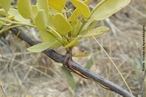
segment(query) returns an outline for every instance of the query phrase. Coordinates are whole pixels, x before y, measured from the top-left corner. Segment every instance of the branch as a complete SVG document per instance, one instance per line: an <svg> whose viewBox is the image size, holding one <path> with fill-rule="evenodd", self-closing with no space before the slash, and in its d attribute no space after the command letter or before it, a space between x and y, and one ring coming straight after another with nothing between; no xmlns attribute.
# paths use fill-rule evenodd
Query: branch
<svg viewBox="0 0 146 97"><path fill-rule="evenodd" d="M85 75L91 79L99 83L104 86L110 90L115 92L125 97L134 97L133 95L126 90L114 83L98 75L97 75L85 68L81 67L81 65L80 65L75 62L71 60L69 60L69 63L73 69L78 71ZM18 29L14 28L11 28L13 29L10 29L14 35L15 35L26 42L30 45L32 45L30 46L40 43L36 41L35 41L26 35L26 34L21 31L21 33ZM61 55L56 52L52 49L48 49L42 52L45 54L55 61L61 63L63 63L65 59L65 55Z"/></svg>

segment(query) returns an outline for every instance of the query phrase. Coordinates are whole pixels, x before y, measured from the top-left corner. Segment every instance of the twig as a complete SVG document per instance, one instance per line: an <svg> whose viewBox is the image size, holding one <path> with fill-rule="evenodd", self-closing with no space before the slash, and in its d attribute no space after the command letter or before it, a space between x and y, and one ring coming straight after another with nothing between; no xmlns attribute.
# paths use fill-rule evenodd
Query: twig
<svg viewBox="0 0 146 97"><path fill-rule="evenodd" d="M68 62L71 67L75 70L78 71L84 75L85 75L91 79L101 84L106 87L112 91L113 91L125 97L134 97L133 95L126 90L114 83L98 75L97 75L85 68L81 67L82 66L78 64L72 60L69 60ZM33 40L24 33L21 30L21 33L18 29L12 28L14 29L10 29L14 35L15 34L18 37L26 42L30 45L32 45L30 46L40 43L38 42ZM45 54L55 61L61 63L63 63L65 59L65 55L63 55L59 54L52 49L48 49L42 52Z"/></svg>
<svg viewBox="0 0 146 97"><path fill-rule="evenodd" d="M2 91L5 97L7 97L7 96L4 90L2 85L0 85Z"/></svg>
<svg viewBox="0 0 146 97"><path fill-rule="evenodd" d="M105 50L101 45L96 39L94 36L93 38L102 49L109 59L113 65L116 69L123 81L127 87L131 94L132 94L132 92L130 88L122 74L117 66L113 61L106 51Z"/></svg>

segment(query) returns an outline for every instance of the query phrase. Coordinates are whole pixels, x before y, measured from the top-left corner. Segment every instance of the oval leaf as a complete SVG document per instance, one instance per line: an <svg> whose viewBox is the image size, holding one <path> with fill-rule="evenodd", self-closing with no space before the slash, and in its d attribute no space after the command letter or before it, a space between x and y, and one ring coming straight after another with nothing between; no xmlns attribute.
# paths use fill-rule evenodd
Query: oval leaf
<svg viewBox="0 0 146 97"><path fill-rule="evenodd" d="M31 5L30 0L18 0L17 5L19 13L25 18L27 18L27 19L31 18L31 14L32 10L31 9Z"/></svg>
<svg viewBox="0 0 146 97"><path fill-rule="evenodd" d="M44 10L42 9L40 10L39 10L37 15L36 16L34 20L35 24L39 30L45 30L47 26L47 18Z"/></svg>
<svg viewBox="0 0 146 97"><path fill-rule="evenodd" d="M68 21L72 24L77 20L80 14L80 12L76 9L75 9L69 18Z"/></svg>
<svg viewBox="0 0 146 97"><path fill-rule="evenodd" d="M76 86L75 80L74 79L71 73L72 72L70 72L66 69L68 68L62 67L62 70L66 76L67 80L68 83L70 87L74 90L75 90Z"/></svg>
<svg viewBox="0 0 146 97"><path fill-rule="evenodd" d="M49 11L48 4L48 0L37 0L37 3L38 9L43 9L44 10L47 15Z"/></svg>
<svg viewBox="0 0 146 97"><path fill-rule="evenodd" d="M62 11L62 10L64 7L66 3L66 0L48 0L48 3L50 7L56 10L61 11Z"/></svg>
<svg viewBox="0 0 146 97"><path fill-rule="evenodd" d="M95 59L96 61L97 56L99 53L100 52L95 52L86 63L85 68L90 69L93 64L94 66Z"/></svg>
<svg viewBox="0 0 146 97"><path fill-rule="evenodd" d="M77 37L72 40L69 44L65 45L64 49L65 48L67 48L77 45L79 39L80 41L81 37L79 34Z"/></svg>
<svg viewBox="0 0 146 97"><path fill-rule="evenodd" d="M78 9L76 10L80 10L78 11L84 16L82 17L86 18L90 15L90 11L88 7L84 2L77 0L71 0L72 4Z"/></svg>
<svg viewBox="0 0 146 97"><path fill-rule="evenodd" d="M106 27L101 27L103 26L99 27L98 27L89 31L84 35L81 37L84 38L94 36L100 35L108 31L110 29Z"/></svg>
<svg viewBox="0 0 146 97"><path fill-rule="evenodd" d="M62 40L62 36L56 31L52 28L48 26L46 30L47 30L48 33L51 33L55 38L56 36L56 39Z"/></svg>
<svg viewBox="0 0 146 97"><path fill-rule="evenodd" d="M41 38L42 38L44 42L51 42L58 41L55 43L56 44L52 46L54 47L58 47L62 45L60 41L56 40L58 39L56 38L49 32L45 30L41 30L39 31Z"/></svg>
<svg viewBox="0 0 146 97"><path fill-rule="evenodd" d="M38 7L35 5L33 5L32 8L32 14L31 18L34 20L38 12Z"/></svg>
<svg viewBox="0 0 146 97"><path fill-rule="evenodd" d="M13 8L9 8L11 9L8 11L8 13L10 16L8 17L13 17L13 19L20 22L24 24L30 24L30 20L28 19L23 18L22 15L19 14L21 13L17 12L19 11Z"/></svg>
<svg viewBox="0 0 146 97"><path fill-rule="evenodd" d="M99 4L97 4L91 13L90 20L102 20L109 17L126 6L129 4L130 0L101 0L103 1L99 2Z"/></svg>
<svg viewBox="0 0 146 97"><path fill-rule="evenodd" d="M69 22L73 24L77 19L80 15L81 14L79 10L76 8L71 15L68 20L69 20ZM85 0L84 2L87 6L90 2L90 0Z"/></svg>
<svg viewBox="0 0 146 97"><path fill-rule="evenodd" d="M74 25L72 29L71 34L72 37L76 37L79 33L79 32L81 25L80 21L77 21L76 25Z"/></svg>
<svg viewBox="0 0 146 97"><path fill-rule="evenodd" d="M57 41L53 41L55 42L46 42L37 44L26 49L29 51L32 52L40 52L45 50L53 46Z"/></svg>
<svg viewBox="0 0 146 97"><path fill-rule="evenodd" d="M98 21L94 20L95 21L88 21L83 28L83 32L84 34L84 30L85 32L90 30L94 28Z"/></svg>
<svg viewBox="0 0 146 97"><path fill-rule="evenodd" d="M71 31L72 28L70 24L66 19L61 13L59 13L54 16L54 20L52 21L54 21L54 25L57 30L61 35L65 35L70 31Z"/></svg>
<svg viewBox="0 0 146 97"><path fill-rule="evenodd" d="M7 15L7 13L4 9L0 9L0 15L5 16Z"/></svg>
<svg viewBox="0 0 146 97"><path fill-rule="evenodd" d="M4 9L7 13L11 5L12 0L0 0L0 4L3 9Z"/></svg>

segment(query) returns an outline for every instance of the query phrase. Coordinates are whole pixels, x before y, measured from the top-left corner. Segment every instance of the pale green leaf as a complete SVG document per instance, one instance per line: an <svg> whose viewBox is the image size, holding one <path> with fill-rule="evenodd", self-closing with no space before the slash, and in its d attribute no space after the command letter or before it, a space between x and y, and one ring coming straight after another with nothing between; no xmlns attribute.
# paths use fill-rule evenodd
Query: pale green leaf
<svg viewBox="0 0 146 97"><path fill-rule="evenodd" d="M87 53L73 53L73 55L71 56L76 57L86 57L90 55Z"/></svg>
<svg viewBox="0 0 146 97"><path fill-rule="evenodd" d="M71 15L68 20L72 25L77 19L80 15L81 13L79 9L77 8L76 8ZM85 0L84 2L87 6L90 2L90 0Z"/></svg>
<svg viewBox="0 0 146 97"><path fill-rule="evenodd" d="M0 5L7 13L11 5L12 0L0 0Z"/></svg>
<svg viewBox="0 0 146 97"><path fill-rule="evenodd" d="M64 46L64 48L67 48L77 45L78 41L82 38L81 37L79 34L77 37L73 39L70 43Z"/></svg>
<svg viewBox="0 0 146 97"><path fill-rule="evenodd" d="M55 42L46 42L37 44L26 49L29 51L32 52L41 52L53 46L57 41L53 41Z"/></svg>
<svg viewBox="0 0 146 97"><path fill-rule="evenodd" d="M76 21L81 13L76 9L75 9L69 18L68 21L72 24Z"/></svg>
<svg viewBox="0 0 146 97"><path fill-rule="evenodd" d="M3 9L0 9L0 15L7 16L7 12Z"/></svg>
<svg viewBox="0 0 146 97"><path fill-rule="evenodd" d="M103 26L99 27L98 27L89 31L84 35L82 35L82 38L91 37L91 36L95 36L103 34L109 30L109 28L105 27L101 27Z"/></svg>
<svg viewBox="0 0 146 97"><path fill-rule="evenodd" d="M56 37L56 39L62 40L62 36L56 31L52 28L48 26L46 30L50 33Z"/></svg>
<svg viewBox="0 0 146 97"><path fill-rule="evenodd" d="M71 34L72 37L76 37L79 33L79 32L81 25L80 21L77 21L76 25L74 25L72 29Z"/></svg>
<svg viewBox="0 0 146 97"><path fill-rule="evenodd" d="M40 35L44 43L45 42L53 42L57 40L57 42L52 46L54 47L58 47L62 45L60 41L58 40L56 39L58 38L56 38L49 32L45 30L40 30L39 33L40 31Z"/></svg>
<svg viewBox="0 0 146 97"><path fill-rule="evenodd" d="M31 12L32 12L30 0L18 0L17 5L19 13L25 18L30 19L31 17Z"/></svg>
<svg viewBox="0 0 146 97"><path fill-rule="evenodd" d="M30 20L28 19L23 18L18 11L19 10L13 9L15 8L10 8L10 11L9 9L8 14L11 16L9 17L13 17L13 19L20 22L24 24L30 24Z"/></svg>
<svg viewBox="0 0 146 97"><path fill-rule="evenodd" d="M38 9L43 9L45 11L46 15L49 13L48 0L37 0L37 3Z"/></svg>
<svg viewBox="0 0 146 97"><path fill-rule="evenodd" d="M109 17L126 6L129 4L130 0L102 0L102 1L98 3L100 4L97 4L91 13L90 20L101 20L105 19Z"/></svg>
<svg viewBox="0 0 146 97"><path fill-rule="evenodd" d="M91 0L84 0L84 2L87 6L89 4Z"/></svg>
<svg viewBox="0 0 146 97"><path fill-rule="evenodd" d="M48 5L52 8L60 12L61 12L64 7L65 7L66 1L67 0L48 0Z"/></svg>
<svg viewBox="0 0 146 97"><path fill-rule="evenodd" d="M95 21L88 21L83 28L83 33L85 30L85 32L90 30L94 28L98 21L94 20Z"/></svg>
<svg viewBox="0 0 146 97"><path fill-rule="evenodd" d="M71 3L78 9L76 10L80 10L78 11L84 16L82 17L86 18L90 15L90 11L88 7L84 2L77 0L71 0Z"/></svg>
<svg viewBox="0 0 146 97"><path fill-rule="evenodd" d="M53 17L49 12L48 14L48 26L53 27L51 28L55 28L53 22Z"/></svg>
<svg viewBox="0 0 146 97"><path fill-rule="evenodd" d="M76 86L75 80L74 79L71 73L69 73L71 72L66 69L68 68L62 67L62 70L66 76L67 80L68 83L70 87L74 90L75 90Z"/></svg>
<svg viewBox="0 0 146 97"><path fill-rule="evenodd" d="M31 18L34 20L38 12L38 7L36 5L32 5L32 13Z"/></svg>
<svg viewBox="0 0 146 97"><path fill-rule="evenodd" d="M35 18L34 20L35 24L39 30L45 30L47 26L47 18L44 10L42 9L41 8L38 12L38 13Z"/></svg>
<svg viewBox="0 0 146 97"><path fill-rule="evenodd" d="M49 9L49 13L53 16L54 16L58 13L59 13L57 10L53 9Z"/></svg>
<svg viewBox="0 0 146 97"><path fill-rule="evenodd" d="M54 25L56 29L61 35L65 35L70 31L71 31L72 28L70 24L64 16L60 13L59 13L55 15L54 18Z"/></svg>
<svg viewBox="0 0 146 97"><path fill-rule="evenodd" d="M98 53L97 51L96 53L94 53L91 57L86 63L85 68L90 69L92 65L93 65L97 57Z"/></svg>

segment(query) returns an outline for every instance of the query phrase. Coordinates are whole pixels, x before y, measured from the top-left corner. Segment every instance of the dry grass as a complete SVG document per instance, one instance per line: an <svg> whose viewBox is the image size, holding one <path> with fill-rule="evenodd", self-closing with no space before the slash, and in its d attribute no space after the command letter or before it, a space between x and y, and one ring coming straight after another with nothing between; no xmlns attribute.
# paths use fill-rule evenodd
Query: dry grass
<svg viewBox="0 0 146 97"><path fill-rule="evenodd" d="M7 95L15 95L15 96L23 94L27 95L38 96L42 95L42 97L50 97L48 96L55 97L68 97L66 96L75 97L73 96L82 97L120 97L120 95L104 89L96 83L89 80L86 80L74 74L76 80L77 86L76 90L74 91L68 86L67 81L65 76L62 72L60 67L63 65L57 63L53 61L43 54L41 53L36 54L32 54L26 51L26 48L29 47L26 43L17 38L11 34L8 34L5 39L0 39L0 84ZM99 23L99 25L104 25L110 27L111 29L109 32L101 36L96 37L97 39L110 56L124 77L134 95L138 95L140 85L142 78L141 52L142 50L142 25L146 25L146 7L144 3L146 1L142 0L132 0L132 2L125 8L108 19ZM88 39L80 40L80 45L74 50L77 52L90 52L92 57L92 53L99 52L98 56L90 70L121 86L126 89L127 88L121 77L109 59L93 38ZM77 59L76 57L75 61L85 66L86 62L89 58L88 56L87 58ZM4 95L1 89L0 96ZM32 30L29 29L25 31L27 33ZM63 52L59 48L58 52Z"/></svg>

